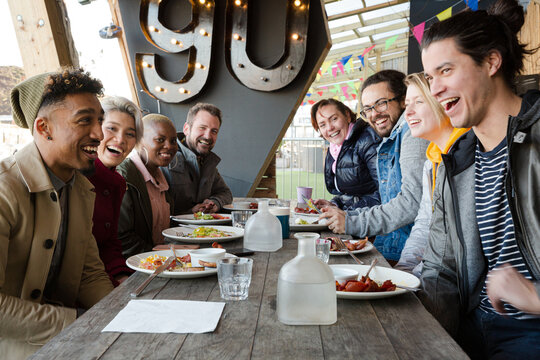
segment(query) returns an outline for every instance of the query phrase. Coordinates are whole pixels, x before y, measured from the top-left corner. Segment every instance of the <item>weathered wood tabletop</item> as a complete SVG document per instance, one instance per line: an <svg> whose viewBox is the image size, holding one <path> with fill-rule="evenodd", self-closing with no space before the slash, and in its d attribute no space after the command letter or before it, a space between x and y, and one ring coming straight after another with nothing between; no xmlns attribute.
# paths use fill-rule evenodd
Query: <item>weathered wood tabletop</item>
<svg viewBox="0 0 540 360"><path fill-rule="evenodd" d="M432 359L440 358L467 359L466 355L454 341L425 309L415 295L411 293L389 298L368 301L338 299L338 321L332 326L288 326L279 322L276 313L276 294L278 274L281 266L297 254L297 240L284 240L283 248L273 253L255 253L254 258L251 287L246 301L227 301L217 329L213 333L197 334L170 334L102 333L101 331L131 299L129 294L149 276L137 272L37 352L33 359L267 359L288 358L297 359ZM140 299L174 299L222 302L216 276L191 279L155 278L141 295ZM375 250L358 255L368 265L373 257L379 257L379 266L388 266L383 257ZM330 263L354 263L350 256L331 256ZM243 244L241 240L223 243L225 248L238 248Z"/></svg>

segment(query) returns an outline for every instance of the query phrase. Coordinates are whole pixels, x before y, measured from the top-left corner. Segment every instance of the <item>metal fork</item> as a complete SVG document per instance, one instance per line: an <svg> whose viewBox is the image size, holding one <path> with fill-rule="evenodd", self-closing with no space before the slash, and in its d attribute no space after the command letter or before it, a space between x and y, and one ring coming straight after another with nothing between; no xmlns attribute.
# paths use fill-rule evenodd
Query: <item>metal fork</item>
<svg viewBox="0 0 540 360"><path fill-rule="evenodd" d="M343 242L341 238L337 237L334 238L336 243L341 249L345 249L350 256L359 264L363 265L364 263L355 256L346 246Z"/></svg>

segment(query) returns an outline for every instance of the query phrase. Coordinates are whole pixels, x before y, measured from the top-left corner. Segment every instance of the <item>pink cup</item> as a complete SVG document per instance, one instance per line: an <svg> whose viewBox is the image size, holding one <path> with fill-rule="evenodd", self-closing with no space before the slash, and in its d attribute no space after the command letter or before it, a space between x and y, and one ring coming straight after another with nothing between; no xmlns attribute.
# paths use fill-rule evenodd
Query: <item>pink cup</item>
<svg viewBox="0 0 540 360"><path fill-rule="evenodd" d="M297 187L297 200L298 204L306 204L306 203L303 198L303 195L306 199L310 199L312 195L312 187Z"/></svg>

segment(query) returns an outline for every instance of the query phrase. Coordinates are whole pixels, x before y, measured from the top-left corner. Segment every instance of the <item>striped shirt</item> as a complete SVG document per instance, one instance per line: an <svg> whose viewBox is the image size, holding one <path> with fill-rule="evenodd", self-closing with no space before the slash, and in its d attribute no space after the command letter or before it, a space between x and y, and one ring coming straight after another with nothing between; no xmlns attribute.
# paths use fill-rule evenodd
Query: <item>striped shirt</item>
<svg viewBox="0 0 540 360"><path fill-rule="evenodd" d="M514 225L504 186L507 169L507 159L508 155L506 138L496 148L488 152L482 152L478 142L475 153L475 189L476 215L483 251L488 263L488 271L507 263L512 266L527 279L532 279L516 242L514 230ZM490 281L487 278L480 295L481 300L479 307L486 312L498 313L494 309L486 293L486 284ZM517 318L527 318L527 314L505 303L504 307L508 315Z"/></svg>

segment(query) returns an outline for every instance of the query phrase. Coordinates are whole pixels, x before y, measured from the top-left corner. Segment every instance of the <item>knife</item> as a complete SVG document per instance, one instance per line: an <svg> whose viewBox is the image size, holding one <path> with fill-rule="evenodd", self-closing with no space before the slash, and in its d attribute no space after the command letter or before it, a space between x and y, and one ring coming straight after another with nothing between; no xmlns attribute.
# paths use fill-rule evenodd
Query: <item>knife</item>
<svg viewBox="0 0 540 360"><path fill-rule="evenodd" d="M130 294L131 297L138 297L140 294L153 279L158 275L168 268L173 261L175 260L175 256L169 256L163 264L158 267L135 291Z"/></svg>
<svg viewBox="0 0 540 360"><path fill-rule="evenodd" d="M307 199L303 194L302 196L303 200L304 200L310 209L314 210L319 214L321 214L321 211L315 206L313 204L311 200L312 199Z"/></svg>

